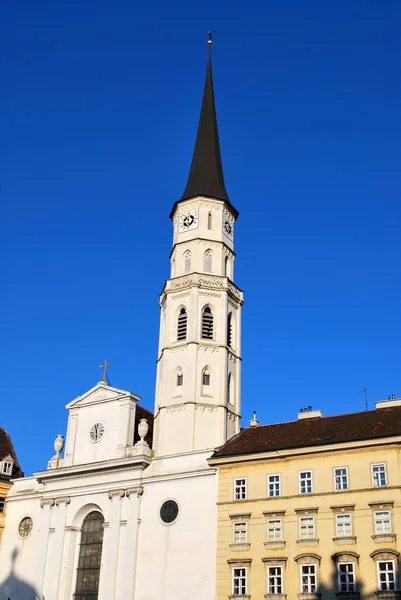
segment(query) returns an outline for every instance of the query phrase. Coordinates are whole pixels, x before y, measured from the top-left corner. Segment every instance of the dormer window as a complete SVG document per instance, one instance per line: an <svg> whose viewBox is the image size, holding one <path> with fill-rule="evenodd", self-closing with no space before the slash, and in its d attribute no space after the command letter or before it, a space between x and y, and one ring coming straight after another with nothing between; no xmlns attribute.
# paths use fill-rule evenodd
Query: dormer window
<svg viewBox="0 0 401 600"><path fill-rule="evenodd" d="M7 458L2 461L1 466L1 473L2 475L11 476L12 474L13 466L13 462L11 459Z"/></svg>

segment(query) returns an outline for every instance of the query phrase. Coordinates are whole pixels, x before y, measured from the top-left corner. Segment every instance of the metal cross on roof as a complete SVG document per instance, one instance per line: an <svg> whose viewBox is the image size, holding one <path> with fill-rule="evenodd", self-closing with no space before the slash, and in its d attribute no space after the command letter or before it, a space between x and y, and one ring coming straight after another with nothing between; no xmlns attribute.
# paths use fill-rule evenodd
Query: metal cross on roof
<svg viewBox="0 0 401 600"><path fill-rule="evenodd" d="M100 368L103 368L103 375L101 381L105 383L107 383L107 368L113 365L110 363L108 363L107 358L101 366L100 364Z"/></svg>

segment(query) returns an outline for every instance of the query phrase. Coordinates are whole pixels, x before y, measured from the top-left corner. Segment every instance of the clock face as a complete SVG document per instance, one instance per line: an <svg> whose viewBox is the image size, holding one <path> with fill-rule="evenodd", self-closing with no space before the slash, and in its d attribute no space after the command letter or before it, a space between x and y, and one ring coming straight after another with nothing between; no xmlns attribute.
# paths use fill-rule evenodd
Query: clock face
<svg viewBox="0 0 401 600"><path fill-rule="evenodd" d="M196 209L179 215L179 232L185 232L194 229L198 227L199 219L199 213L198 209Z"/></svg>
<svg viewBox="0 0 401 600"><path fill-rule="evenodd" d="M104 432L104 426L102 423L98 422L93 425L90 430L89 435L92 442L96 442L100 441L103 436Z"/></svg>
<svg viewBox="0 0 401 600"><path fill-rule="evenodd" d="M223 233L231 240L233 240L234 230L234 221L226 216L223 215Z"/></svg>
<svg viewBox="0 0 401 600"><path fill-rule="evenodd" d="M20 536L20 537L25 538L29 536L32 531L33 526L33 522L31 518L30 517L26 517L21 520L21 521L18 528L18 532Z"/></svg>

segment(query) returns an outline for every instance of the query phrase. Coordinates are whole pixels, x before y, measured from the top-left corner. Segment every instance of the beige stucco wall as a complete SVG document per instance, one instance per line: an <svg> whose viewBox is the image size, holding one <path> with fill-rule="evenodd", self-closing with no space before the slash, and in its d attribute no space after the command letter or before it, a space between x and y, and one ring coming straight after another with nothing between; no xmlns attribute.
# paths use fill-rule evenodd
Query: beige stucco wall
<svg viewBox="0 0 401 600"><path fill-rule="evenodd" d="M220 459L219 475L218 533L217 554L217 600L227 599L231 594L231 571L234 561L248 565L249 573L248 595L252 598L263 598L267 591L266 573L267 567L266 559L271 560L270 564L282 564L284 568L284 592L290 600L297 598L300 591L300 562L308 562L308 558L295 561L299 555L317 555L311 559L318 565L318 585L325 598L336 598L337 584L333 555L342 551L346 556L344 561L350 560L355 561L357 578L362 596L373 594L377 589L377 557L397 560L396 554L369 555L378 550L400 551L399 537L401 533L400 460L399 444L380 439L375 446L365 443L355 445L326 447L322 450L314 449L306 454L281 452L274 455L237 457L236 463L226 464ZM284 548L276 548L266 545L266 513L283 513ZM392 535L374 539L373 516L373 503L391 510L392 526ZM249 549L237 550L231 547L233 515L242 513L248 521L248 535ZM352 513L354 539L344 545L344 540L335 540L335 514L342 511ZM315 515L317 542L299 542L299 517L303 510ZM371 463L385 463L387 471L387 487L372 488ZM304 495L298 494L298 473L303 470L313 470L313 493ZM334 467L348 467L349 491L334 491ZM281 474L281 498L267 498L267 474ZM247 500L233 501L233 479L247 477Z"/></svg>

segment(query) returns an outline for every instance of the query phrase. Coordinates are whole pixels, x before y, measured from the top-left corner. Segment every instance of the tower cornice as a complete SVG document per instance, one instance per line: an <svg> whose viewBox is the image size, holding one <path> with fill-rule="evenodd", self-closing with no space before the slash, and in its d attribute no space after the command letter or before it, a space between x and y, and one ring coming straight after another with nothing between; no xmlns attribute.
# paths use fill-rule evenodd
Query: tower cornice
<svg viewBox="0 0 401 600"><path fill-rule="evenodd" d="M243 291L237 286L227 277L194 272L173 278L166 281L160 295L160 308L164 303L164 298L166 294L182 291L182 290L192 288L200 288L212 290L218 290L227 292L229 297L236 301L240 305L244 304L243 295Z"/></svg>

